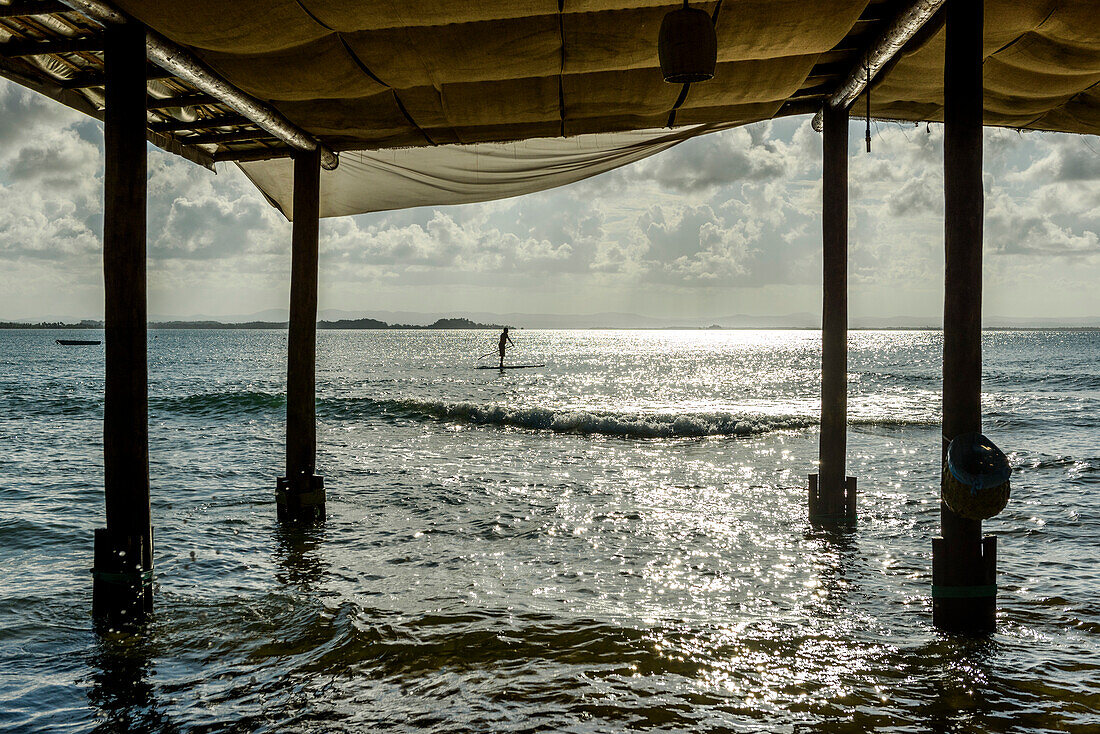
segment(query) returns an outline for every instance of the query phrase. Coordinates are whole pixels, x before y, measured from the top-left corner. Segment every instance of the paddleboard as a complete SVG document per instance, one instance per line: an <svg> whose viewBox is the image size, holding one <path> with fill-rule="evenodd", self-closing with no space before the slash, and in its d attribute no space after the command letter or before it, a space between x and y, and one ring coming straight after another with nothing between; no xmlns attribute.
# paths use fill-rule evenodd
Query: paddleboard
<svg viewBox="0 0 1100 734"><path fill-rule="evenodd" d="M545 367L545 364L533 364L529 365L506 365L502 367L485 365L477 366L476 369L506 370L509 369L521 369L530 368Z"/></svg>

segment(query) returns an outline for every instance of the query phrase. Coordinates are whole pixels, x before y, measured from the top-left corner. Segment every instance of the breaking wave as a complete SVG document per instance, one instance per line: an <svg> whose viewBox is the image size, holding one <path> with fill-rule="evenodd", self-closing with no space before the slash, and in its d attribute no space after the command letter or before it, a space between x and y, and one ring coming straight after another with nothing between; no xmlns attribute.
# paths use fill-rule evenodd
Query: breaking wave
<svg viewBox="0 0 1100 734"><path fill-rule="evenodd" d="M382 418L440 422L580 435L600 435L633 438L689 438L754 435L773 431L798 430L818 425L818 418L802 415L754 415L717 411L688 412L684 413L610 411L536 407L518 407L460 401L452 402L414 399L357 397L353 398L328 398L317 401L318 415L321 419L342 421L370 418ZM150 404L154 411L195 416L254 417L266 414L277 420L284 410L286 396L265 392L239 391L152 399ZM852 426L911 426L934 425L938 420L929 416L906 418L853 416L849 421Z"/></svg>
<svg viewBox="0 0 1100 734"><path fill-rule="evenodd" d="M748 435L777 430L799 429L815 424L814 420L793 416L766 417L758 416L742 416L721 412L710 412L682 414L617 412L486 405L468 402L452 402L406 400L377 400L362 398L356 400L322 401L324 414L334 417L347 417L348 413L397 415L409 418L585 435L591 434L639 438L664 438Z"/></svg>

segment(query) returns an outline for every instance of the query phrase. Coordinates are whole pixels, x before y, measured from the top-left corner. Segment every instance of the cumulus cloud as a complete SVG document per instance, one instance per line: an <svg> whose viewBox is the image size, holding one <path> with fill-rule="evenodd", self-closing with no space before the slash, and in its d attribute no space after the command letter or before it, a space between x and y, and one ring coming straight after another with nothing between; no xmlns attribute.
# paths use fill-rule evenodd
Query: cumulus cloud
<svg viewBox="0 0 1100 734"><path fill-rule="evenodd" d="M77 112L4 79L0 79L0 111L3 122L0 126L0 163L13 154L18 154L23 146L36 140L42 135L72 128L83 123L87 124L88 118Z"/></svg>
<svg viewBox="0 0 1100 734"><path fill-rule="evenodd" d="M459 207L432 207L323 221L321 229L322 296L335 308L457 309L491 302L502 310L586 311L706 308L713 315L767 296L784 304L757 309L784 312L818 309L820 280L821 138L803 117L738 128L689 141L651 159L565 188L497 202ZM59 282L82 283L86 316L98 310L102 197L102 144L99 124L7 82L0 82L0 257L8 316L17 304L48 304ZM175 305L177 313L240 313L285 305L290 256L290 226L232 165L216 174L152 148L149 158L150 299ZM1011 290L1014 304L1044 304L1046 296L1029 281L1035 272L1059 272L1064 288L1085 290L1100 274L1100 160L1094 140L991 129L985 136L986 244L993 287ZM853 304L887 314L901 301L938 313L937 291L942 288L943 126L875 124L873 153L863 153L861 126L853 122L850 139L850 267ZM1051 268L1070 259L1074 267Z"/></svg>
<svg viewBox="0 0 1100 734"><path fill-rule="evenodd" d="M1043 147L1048 151L1026 169L1012 176L1012 180L1023 182L1039 179L1049 182L1100 182L1100 150L1095 142L1080 136L1047 134L1043 136Z"/></svg>
<svg viewBox="0 0 1100 734"><path fill-rule="evenodd" d="M687 194L708 191L727 184L749 181L767 181L781 178L796 168L797 150L787 142L772 137L770 122L703 136L681 144L672 155L660 155L638 164L627 173L627 180L653 180L665 189Z"/></svg>

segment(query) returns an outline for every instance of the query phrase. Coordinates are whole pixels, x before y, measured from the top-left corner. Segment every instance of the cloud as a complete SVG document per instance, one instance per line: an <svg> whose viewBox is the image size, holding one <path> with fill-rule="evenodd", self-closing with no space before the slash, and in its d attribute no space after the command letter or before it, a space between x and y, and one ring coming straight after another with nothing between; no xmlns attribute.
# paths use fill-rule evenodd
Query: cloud
<svg viewBox="0 0 1100 734"><path fill-rule="evenodd" d="M569 243L552 241L544 237L527 236L490 226L485 220L460 222L450 213L435 211L424 224L415 222L396 227L384 220L382 224L362 226L354 217L325 221L322 232L322 247L326 261L334 268L337 277L352 278L365 273L375 278L384 270L390 278L400 280L404 274L429 270L443 270L455 273L508 273L530 268L537 272L544 269L555 270L572 258L575 249Z"/></svg>
<svg viewBox="0 0 1100 734"><path fill-rule="evenodd" d="M54 195L46 194L24 187L0 187L0 260L15 261L26 259L63 262L70 264L77 263L84 267L92 265L99 250L99 234L90 229L86 221L87 212L74 201Z"/></svg>
<svg viewBox="0 0 1100 734"><path fill-rule="evenodd" d="M88 207L98 205L102 162L101 153L95 145L68 131L51 130L20 147L4 166L5 178L10 182L49 191L59 195L84 198Z"/></svg>
<svg viewBox="0 0 1100 734"><path fill-rule="evenodd" d="M634 308L679 314L702 308L712 315L740 310L794 311L818 309L821 277L821 138L802 117L743 127L697 138L637 164L563 188L509 200L457 207L430 207L323 221L321 228L322 297L338 299L330 306L451 310L496 303L501 310L592 311ZM0 81L0 261L3 273L0 309L52 311L59 282L80 283L89 316L101 307L102 142L99 124L14 85ZM216 174L152 148L149 153L149 220L150 298L175 304L180 313L242 313L285 305L289 269L291 227L232 165ZM1089 294L1100 273L1100 163L1095 141L1078 137L990 130L985 135L986 241L991 288L1011 290L1011 304L1018 314L1056 303L1035 281L1035 273L1058 276L1061 289ZM904 301L937 315L942 284L943 126L874 123L872 154L863 152L861 125L850 128L850 281L854 302L872 313L893 313ZM1072 308L1100 310L1100 295Z"/></svg>
<svg viewBox="0 0 1100 734"><path fill-rule="evenodd" d="M887 210L893 216L910 216L928 214L941 214L943 210L944 195L941 188L937 188L934 184L942 182L942 178L933 176L920 176L904 182L901 187L890 192L886 197Z"/></svg>
<svg viewBox="0 0 1100 734"><path fill-rule="evenodd" d="M1097 144L1084 137L1056 134L1041 135L1046 153L1026 169L1012 177L1016 181L1030 181L1041 180L1049 182L1100 182L1100 152L1097 148Z"/></svg>
<svg viewBox="0 0 1100 734"><path fill-rule="evenodd" d="M686 194L703 192L728 184L746 181L768 181L782 178L797 167L794 160L798 152L793 146L772 137L770 124L760 124L706 135L683 143L675 148L675 154L662 154L642 162L630 169L626 176L627 180L641 181L650 180L657 182L662 188Z"/></svg>
<svg viewBox="0 0 1100 734"><path fill-rule="evenodd" d="M1020 206L1010 197L998 196L988 205L985 226L987 248L993 253L1000 256L1022 255L1027 256L1048 256L1074 258L1100 255L1100 237L1095 229L1080 228L1076 232L1072 227L1056 224L1051 212L1040 212L1033 206Z"/></svg>
<svg viewBox="0 0 1100 734"><path fill-rule="evenodd" d="M87 123L88 118L77 112L5 79L0 80L0 164L13 153L17 153L25 145L38 139L41 135L71 128L82 123Z"/></svg>

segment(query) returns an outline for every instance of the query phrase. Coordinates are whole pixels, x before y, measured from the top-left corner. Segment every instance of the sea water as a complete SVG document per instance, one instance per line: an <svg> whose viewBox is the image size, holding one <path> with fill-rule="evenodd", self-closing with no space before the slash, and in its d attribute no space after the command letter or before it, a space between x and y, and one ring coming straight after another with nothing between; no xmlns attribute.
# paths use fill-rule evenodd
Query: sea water
<svg viewBox="0 0 1100 734"><path fill-rule="evenodd" d="M88 338L89 332L5 331L0 339L0 730L27 732L691 731L696 732L1098 732L1100 720L1100 332L999 332L984 335L984 431L1012 458L1012 500L985 529L999 537L999 629L992 637L972 639L942 635L930 625L930 550L938 528L940 334L933 332L853 332L850 339L848 471L859 481L859 523L849 531L814 528L806 520L806 475L815 471L821 334L810 331L516 331L510 360L547 366L503 373L473 369L498 336L488 331L322 331L318 336L318 467L328 491L328 522L312 531L288 532L275 523L274 487L284 446L285 331L161 331L149 332L151 497L155 540L155 613L141 634L95 634L90 615L92 532L103 523L102 475L103 347L58 347L56 337Z"/></svg>

